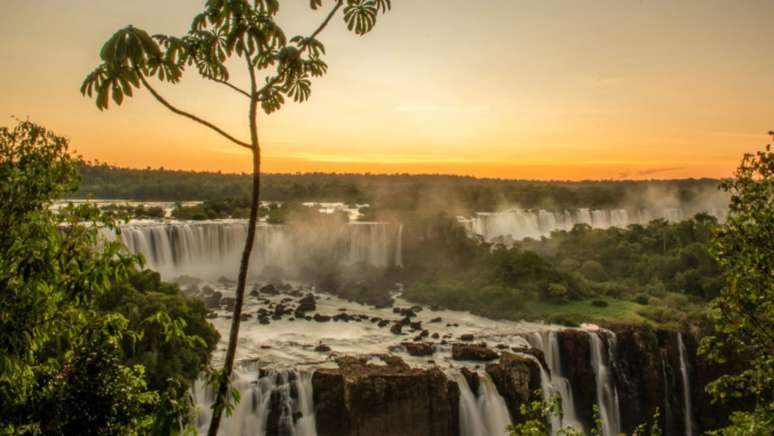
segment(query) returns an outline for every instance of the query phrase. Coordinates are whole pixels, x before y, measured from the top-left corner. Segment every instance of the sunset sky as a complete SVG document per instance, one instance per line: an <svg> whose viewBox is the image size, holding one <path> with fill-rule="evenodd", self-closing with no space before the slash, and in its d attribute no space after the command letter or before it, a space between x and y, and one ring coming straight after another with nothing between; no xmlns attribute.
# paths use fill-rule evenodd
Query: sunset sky
<svg viewBox="0 0 774 436"><path fill-rule="evenodd" d="M314 83L311 101L302 105L290 104L279 113L261 117L260 130L267 172L317 171L451 173L510 178L561 179L718 177L730 175L744 152L761 148L774 124L774 0L393 0L393 11L381 19L373 33L361 38L347 32L340 17L320 36L328 50L329 74ZM250 159L245 152L209 130L168 112L143 91L120 107L103 112L78 92L83 77L98 64L98 52L103 42L116 30L130 23L154 33L182 34L204 1L184 0L0 0L0 125L11 125L14 117L30 119L70 138L73 147L85 157L119 165L236 172L250 170ZM247 100L218 85L200 81L192 69L180 86L159 85L161 92L178 106L212 120L237 136L247 139ZM284 1L279 19L289 34L309 34L323 14L307 12L308 0ZM234 70L233 81L246 84L246 75Z"/></svg>

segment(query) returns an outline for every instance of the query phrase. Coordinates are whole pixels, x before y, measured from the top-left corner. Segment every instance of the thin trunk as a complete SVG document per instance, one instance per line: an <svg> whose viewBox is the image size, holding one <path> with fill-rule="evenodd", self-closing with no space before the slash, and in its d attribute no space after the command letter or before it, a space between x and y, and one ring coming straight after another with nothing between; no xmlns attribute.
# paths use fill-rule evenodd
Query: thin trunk
<svg viewBox="0 0 774 436"><path fill-rule="evenodd" d="M248 58L247 63L251 78L251 88L253 96L250 103L249 117L253 162L253 179L250 214L248 222L248 229L247 238L241 260L236 292L236 296L227 352L224 365L218 385L211 422L208 432L208 436L216 436L218 431L225 403L235 358L245 290L250 257L253 246L260 203L260 188L261 150L258 137L257 118L257 111L258 101L256 97L257 85L253 66Z"/></svg>

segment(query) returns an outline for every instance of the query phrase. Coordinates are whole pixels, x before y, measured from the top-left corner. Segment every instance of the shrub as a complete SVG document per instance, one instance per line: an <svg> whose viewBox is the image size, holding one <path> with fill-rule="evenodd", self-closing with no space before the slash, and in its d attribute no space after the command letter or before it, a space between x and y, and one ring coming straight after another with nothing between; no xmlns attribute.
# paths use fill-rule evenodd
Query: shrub
<svg viewBox="0 0 774 436"><path fill-rule="evenodd" d="M602 300L594 300L591 302L592 306L598 307L602 308L610 306L609 305L606 301Z"/></svg>
<svg viewBox="0 0 774 436"><path fill-rule="evenodd" d="M649 303L650 297L646 294L638 294L635 299L635 302L641 305L646 305Z"/></svg>

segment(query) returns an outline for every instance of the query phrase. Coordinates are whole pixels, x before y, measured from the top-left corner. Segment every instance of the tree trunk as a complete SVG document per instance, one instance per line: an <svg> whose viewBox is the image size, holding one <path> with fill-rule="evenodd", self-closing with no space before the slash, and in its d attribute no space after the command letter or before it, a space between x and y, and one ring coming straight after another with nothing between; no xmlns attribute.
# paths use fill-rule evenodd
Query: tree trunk
<svg viewBox="0 0 774 436"><path fill-rule="evenodd" d="M260 201L260 177L261 157L260 148L256 146L253 150L253 179L250 214L248 224L247 238L241 260L236 291L236 295L228 346L221 378L218 383L212 418L207 436L216 436L218 431L229 386L235 358L245 290L250 258L254 242Z"/></svg>

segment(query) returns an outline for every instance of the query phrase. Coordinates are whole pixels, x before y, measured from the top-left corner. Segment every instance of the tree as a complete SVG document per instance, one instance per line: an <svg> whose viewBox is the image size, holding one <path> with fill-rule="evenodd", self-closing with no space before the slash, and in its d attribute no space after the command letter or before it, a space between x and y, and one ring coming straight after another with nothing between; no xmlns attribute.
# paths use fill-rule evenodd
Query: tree
<svg viewBox="0 0 774 436"><path fill-rule="evenodd" d="M729 354L745 359L743 372L723 376L709 384L707 388L718 400L743 397L754 400L752 410L735 412L731 418L732 425L722 430L722 434L769 434L774 428L774 237L774 154L770 143L763 151L745 155L733 178L723 182L722 188L732 194L727 221L717 230L711 250L725 276L725 283L718 297L713 302L710 314L714 322L716 333L702 342L702 352L717 361L724 362Z"/></svg>
<svg viewBox="0 0 774 436"><path fill-rule="evenodd" d="M157 396L146 389L142 367L124 364L118 343L130 334L122 316L96 312L93 300L133 269L136 258L121 253L120 244L102 241L102 250L93 250L98 242L98 225L108 225L93 208L79 209L67 208L55 214L51 209L51 200L75 188L78 178L66 140L30 122L24 121L12 129L0 127L0 270L0 352L0 434L36 433L71 434L87 410L90 430L74 431L79 434L132 434L143 429L149 422ZM88 226L78 224L84 219L95 224ZM109 395L107 390L121 391L121 395ZM90 399L80 394L90 393Z"/></svg>
<svg viewBox="0 0 774 436"><path fill-rule="evenodd" d="M335 0L319 26L307 36L300 35L288 38L275 20L280 7L280 0L207 0L203 11L193 18L189 32L181 37L165 35L150 36L146 31L130 26L120 30L107 40L100 53L102 63L86 77L81 88L83 94L94 98L99 109L107 109L111 98L118 106L137 89L144 88L162 105L174 113L207 127L237 145L251 151L253 170L248 232L238 274L234 312L224 366L216 381L216 395L209 435L216 435L229 392L229 382L235 358L246 279L255 234L260 196L261 149L258 132L258 106L268 115L279 110L289 98L298 103L306 101L311 95L311 79L326 74L327 66L322 58L326 50L318 37L341 9L346 27L358 35L365 35L375 26L378 15L391 9L391 0ZM201 117L181 109L164 98L150 82L155 77L159 82L178 83L189 67L194 67L199 75L246 98L250 140L241 140ZM242 60L250 79L249 90L230 82L230 61ZM309 7L315 11L322 7L324 0L310 0Z"/></svg>

